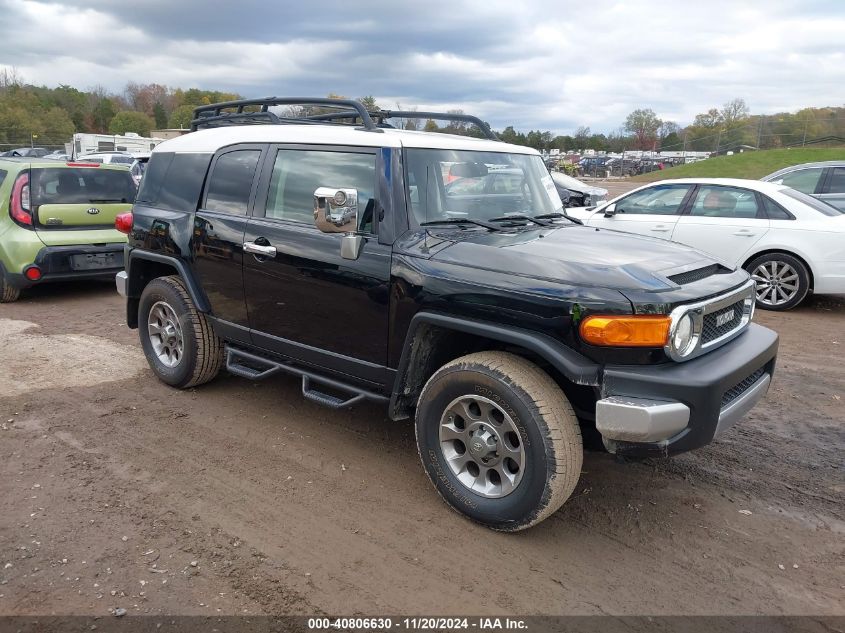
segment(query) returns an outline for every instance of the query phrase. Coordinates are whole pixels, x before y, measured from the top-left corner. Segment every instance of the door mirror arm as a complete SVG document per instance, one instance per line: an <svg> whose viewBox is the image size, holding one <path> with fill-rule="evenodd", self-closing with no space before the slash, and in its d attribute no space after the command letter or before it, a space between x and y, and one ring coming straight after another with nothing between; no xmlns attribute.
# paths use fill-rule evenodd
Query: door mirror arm
<svg viewBox="0 0 845 633"><path fill-rule="evenodd" d="M617 211L616 204L614 203L609 205L603 210L603 214L605 218L610 218L616 215Z"/></svg>

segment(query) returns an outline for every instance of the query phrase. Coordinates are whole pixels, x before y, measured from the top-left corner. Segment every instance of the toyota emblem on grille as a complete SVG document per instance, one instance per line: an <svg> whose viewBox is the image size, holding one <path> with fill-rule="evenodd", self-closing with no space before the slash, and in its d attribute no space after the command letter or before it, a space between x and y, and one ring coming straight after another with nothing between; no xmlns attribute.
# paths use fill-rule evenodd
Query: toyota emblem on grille
<svg viewBox="0 0 845 633"><path fill-rule="evenodd" d="M87 213L91 215L96 215L100 213L100 210L97 208L94 207L87 209Z"/></svg>
<svg viewBox="0 0 845 633"><path fill-rule="evenodd" d="M716 316L716 326L720 327L730 322L734 319L734 310L732 309L722 314Z"/></svg>

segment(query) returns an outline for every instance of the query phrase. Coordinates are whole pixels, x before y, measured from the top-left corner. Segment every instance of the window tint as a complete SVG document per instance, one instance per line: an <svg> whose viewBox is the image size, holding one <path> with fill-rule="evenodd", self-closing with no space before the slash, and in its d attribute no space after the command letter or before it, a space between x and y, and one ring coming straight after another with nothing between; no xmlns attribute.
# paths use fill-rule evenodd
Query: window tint
<svg viewBox="0 0 845 633"><path fill-rule="evenodd" d="M766 213L769 219L786 220L792 220L795 218L778 204L766 196L762 196Z"/></svg>
<svg viewBox="0 0 845 633"><path fill-rule="evenodd" d="M826 193L845 193L845 167L834 167L826 188Z"/></svg>
<svg viewBox="0 0 845 633"><path fill-rule="evenodd" d="M635 214L674 215L678 213L682 202L693 185L660 185L635 192L616 203L616 213Z"/></svg>
<svg viewBox="0 0 845 633"><path fill-rule="evenodd" d="M700 186L689 215L696 216L733 218L742 218L749 219L758 217L758 206L755 193L749 190L719 186Z"/></svg>
<svg viewBox="0 0 845 633"><path fill-rule="evenodd" d="M342 188L353 188L358 190L358 208L359 230L372 233L375 201L375 154L307 150L279 150L275 159L266 206L266 217L310 224L314 223L314 191L319 187Z"/></svg>
<svg viewBox="0 0 845 633"><path fill-rule="evenodd" d="M260 151L256 149L231 151L220 156L215 165L210 177L206 195L205 208L209 210L242 215L247 213L249 199Z"/></svg>
<svg viewBox="0 0 845 633"><path fill-rule="evenodd" d="M808 168L789 173L773 181L790 187L804 193L810 194L814 193L817 185L823 173L823 168Z"/></svg>
<svg viewBox="0 0 845 633"><path fill-rule="evenodd" d="M35 206L46 204L72 204L102 202L114 202L131 203L135 201L136 187L128 170L122 170L95 168L42 168L32 170L31 195Z"/></svg>

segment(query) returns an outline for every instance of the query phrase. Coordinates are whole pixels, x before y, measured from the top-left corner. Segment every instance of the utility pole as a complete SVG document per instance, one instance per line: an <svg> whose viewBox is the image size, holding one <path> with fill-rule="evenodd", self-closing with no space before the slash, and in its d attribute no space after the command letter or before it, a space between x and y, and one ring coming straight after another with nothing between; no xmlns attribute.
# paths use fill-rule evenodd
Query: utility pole
<svg viewBox="0 0 845 633"><path fill-rule="evenodd" d="M684 134L683 147L682 153L683 159L683 163L686 164L686 150L687 142L688 130L685 130Z"/></svg>
<svg viewBox="0 0 845 633"><path fill-rule="evenodd" d="M808 121L808 120L810 120L805 118L805 123L803 135L802 146L803 147L805 146L807 133Z"/></svg>
<svg viewBox="0 0 845 633"><path fill-rule="evenodd" d="M716 146L714 153L718 153L720 144L721 135L723 130L720 128L718 131Z"/></svg>
<svg viewBox="0 0 845 633"><path fill-rule="evenodd" d="M757 145L757 150L761 149L761 144L762 132L765 116L761 115L759 124L758 128Z"/></svg>

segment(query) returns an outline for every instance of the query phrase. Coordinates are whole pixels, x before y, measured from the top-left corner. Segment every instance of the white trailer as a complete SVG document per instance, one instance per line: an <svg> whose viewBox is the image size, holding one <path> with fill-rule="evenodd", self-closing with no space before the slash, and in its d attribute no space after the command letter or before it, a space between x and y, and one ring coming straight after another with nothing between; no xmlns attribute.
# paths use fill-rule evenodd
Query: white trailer
<svg viewBox="0 0 845 633"><path fill-rule="evenodd" d="M143 137L137 134L129 132L123 135L80 133L74 134L71 143L66 144L66 153L73 159L86 154L100 152L125 152L131 154L148 153L165 139Z"/></svg>

